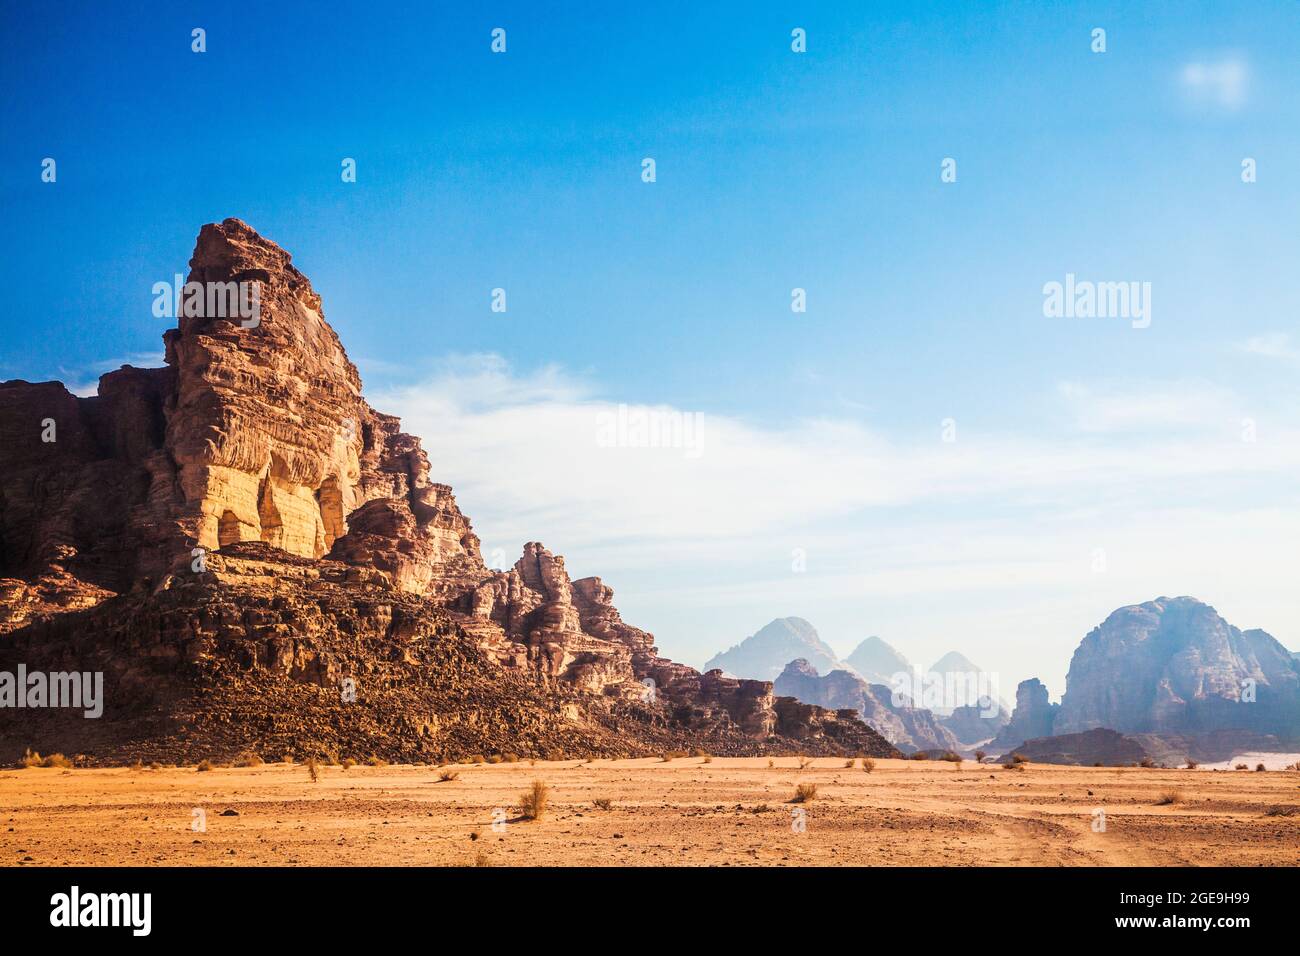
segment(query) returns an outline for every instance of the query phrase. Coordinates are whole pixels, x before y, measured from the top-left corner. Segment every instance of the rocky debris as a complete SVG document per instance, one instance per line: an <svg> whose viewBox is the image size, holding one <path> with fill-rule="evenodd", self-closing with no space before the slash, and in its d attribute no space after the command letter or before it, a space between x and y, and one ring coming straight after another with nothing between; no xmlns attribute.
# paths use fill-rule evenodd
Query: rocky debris
<svg viewBox="0 0 1300 956"><path fill-rule="evenodd" d="M1038 678L1031 678L1020 683L1017 688L1015 709L1009 721L992 742L991 747L1005 749L1023 741L1052 735L1059 704L1050 703L1048 690Z"/></svg>
<svg viewBox="0 0 1300 956"><path fill-rule="evenodd" d="M1300 737L1300 671L1290 653L1276 640L1261 630L1242 631L1228 624L1213 608L1191 597L1165 598L1119 609L1085 637L1071 659L1066 688L1053 728L1058 735L1100 727L1135 733L1194 734L1233 729L1293 738Z"/></svg>
<svg viewBox="0 0 1300 956"><path fill-rule="evenodd" d="M777 618L740 643L713 657L705 665L705 670L718 669L735 676L763 680L775 680L782 672L789 661L802 658L808 661L820 672L826 673L844 666L829 646L822 642L813 626L801 617Z"/></svg>
<svg viewBox="0 0 1300 956"><path fill-rule="evenodd" d="M1016 753L1034 763L1044 763L1089 766L1130 766L1152 758L1136 739L1105 728L1099 728L1085 732L1029 740L1009 749L998 759L1003 762L1009 761Z"/></svg>
<svg viewBox="0 0 1300 956"><path fill-rule="evenodd" d="M771 682L700 672L659 657L652 635L623 622L599 578L570 581L562 559L534 541L505 573L485 568L477 538L447 485L434 482L421 443L364 401L359 376L325 318L320 298L283 250L235 218L201 229L186 289L257 288L257 313L182 310L178 326L165 334L167 368L109 372L94 398L75 398L60 383L0 383L0 661L56 670L103 670L107 684L104 718L87 721L56 710L0 712L0 757L15 757L26 746L85 755L91 761L222 758L252 750L271 760L283 753L430 759L484 752L575 755L643 753L665 748L707 747L718 753L894 753L886 741L852 716L773 697ZM356 700L342 700L346 680L356 685Z"/></svg>
<svg viewBox="0 0 1300 956"><path fill-rule="evenodd" d="M869 684L857 675L839 669L823 676L805 659L790 661L773 686L777 693L827 708L854 713L902 752L909 753L919 750L958 750L961 746L958 740L929 710L907 706L895 706L891 688L880 684Z"/></svg>
<svg viewBox="0 0 1300 956"><path fill-rule="evenodd" d="M861 642L844 661L868 683L894 686L896 676L900 674L910 675L914 674L914 668L905 656L879 637L872 635Z"/></svg>

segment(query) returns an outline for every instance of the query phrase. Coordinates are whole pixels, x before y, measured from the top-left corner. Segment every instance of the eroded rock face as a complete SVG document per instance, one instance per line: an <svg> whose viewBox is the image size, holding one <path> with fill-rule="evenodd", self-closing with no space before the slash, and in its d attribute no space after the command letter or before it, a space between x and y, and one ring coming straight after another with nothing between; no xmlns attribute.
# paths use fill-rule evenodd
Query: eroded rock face
<svg viewBox="0 0 1300 956"><path fill-rule="evenodd" d="M1290 653L1272 637L1261 630L1241 631L1226 622L1213 608L1191 597L1165 598L1117 610L1085 637L1072 658L1066 689L1053 729L1058 735L1102 727L1120 731L1176 734L1238 729L1289 737L1300 737L1300 671Z"/></svg>
<svg viewBox="0 0 1300 956"><path fill-rule="evenodd" d="M961 746L958 740L930 710L908 706L894 706L892 689L882 684L869 684L857 675L843 670L835 670L821 676L808 661L800 659L789 663L775 682L776 693L831 709L851 711L902 752L909 753L919 750L956 750Z"/></svg>
<svg viewBox="0 0 1300 956"><path fill-rule="evenodd" d="M125 369L103 376L95 398L75 398L59 383L0 383L0 628L3 656L70 665L89 655L114 674L123 702L99 728L101 751L147 744L151 726L132 709L153 707L157 721L206 727L167 746L246 746L287 737L303 707L315 714L308 738L334 747L357 746L369 734L395 734L404 757L511 739L483 732L484 720L509 728L532 720L517 736L536 752L545 745L614 753L621 732L627 753L697 741L724 754L798 746L811 752L893 752L864 724L818 707L783 711L769 683L701 673L659 657L651 635L622 621L608 588L597 577L571 582L561 557L532 542L508 572L487 570L474 532L447 485L432 481L420 442L363 400L359 375L326 320L320 298L286 252L235 218L202 227L186 289L256 289L256 311L183 307L177 327L165 333L166 369ZM347 674L377 675L383 706L348 730L327 698ZM256 698L245 706L212 684L216 674ZM520 717L487 684L517 687ZM45 742L44 747L92 753L88 746Z"/></svg>
<svg viewBox="0 0 1300 956"><path fill-rule="evenodd" d="M1052 735L1059 706L1050 702L1048 689L1038 678L1031 678L1020 683L1017 688L1015 708L1008 723L1003 728L991 745L1000 751L1014 746L1025 741Z"/></svg>

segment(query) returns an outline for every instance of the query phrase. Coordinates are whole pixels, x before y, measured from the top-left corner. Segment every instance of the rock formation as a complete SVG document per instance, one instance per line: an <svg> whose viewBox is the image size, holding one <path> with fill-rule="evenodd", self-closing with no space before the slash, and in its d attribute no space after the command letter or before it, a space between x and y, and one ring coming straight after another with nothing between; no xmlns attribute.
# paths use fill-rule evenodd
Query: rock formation
<svg viewBox="0 0 1300 956"><path fill-rule="evenodd" d="M1235 729L1290 738L1300 737L1300 670L1291 654L1276 640L1261 630L1242 631L1228 624L1213 608L1191 597L1165 598L1119 609L1085 637L1072 658L1066 688L1053 728L1058 735L1100 727L1126 732L1189 734Z"/></svg>
<svg viewBox="0 0 1300 956"><path fill-rule="evenodd" d="M825 707L855 712L865 722L901 751L911 753L920 750L959 750L961 745L955 736L928 710L905 705L895 705L890 687L880 684L869 684L857 675L840 669L821 676L807 660L800 659L790 662L773 685L777 693Z"/></svg>
<svg viewBox="0 0 1300 956"><path fill-rule="evenodd" d="M643 753L672 746L706 746L718 753L805 752L891 754L894 748L850 715L775 697L770 682L702 673L659 657L652 635L623 622L599 578L570 581L562 558L533 542L507 572L486 569L475 534L447 485L434 482L420 442L363 399L359 375L324 316L321 300L284 251L235 218L201 229L185 288L199 293L166 336L165 369L123 368L102 377L97 397L78 399L57 383L0 383L0 667L105 672L105 717L89 721L58 711L0 711L0 759L30 746L112 760L138 756L219 757L240 751L377 753L396 760L447 757L494 749L519 753ZM256 313L213 310L213 291L254 288Z"/></svg>
<svg viewBox="0 0 1300 956"><path fill-rule="evenodd" d="M843 667L832 649L821 641L814 627L806 620L797 617L777 618L740 643L713 657L705 665L706 670L717 668L735 676L774 681L792 659L804 658L821 672L826 673Z"/></svg>
<svg viewBox="0 0 1300 956"><path fill-rule="evenodd" d="M1015 708L1008 723L1002 729L990 746L994 749L1008 749L1023 741L1052 735L1059 704L1050 703L1048 690L1038 678L1031 678L1020 683L1017 688Z"/></svg>
<svg viewBox="0 0 1300 956"><path fill-rule="evenodd" d="M1132 766L1152 758L1138 740L1108 729L1098 728L1087 732L1027 740L1008 750L999 759L1005 762L1017 754L1032 762L1087 766Z"/></svg>

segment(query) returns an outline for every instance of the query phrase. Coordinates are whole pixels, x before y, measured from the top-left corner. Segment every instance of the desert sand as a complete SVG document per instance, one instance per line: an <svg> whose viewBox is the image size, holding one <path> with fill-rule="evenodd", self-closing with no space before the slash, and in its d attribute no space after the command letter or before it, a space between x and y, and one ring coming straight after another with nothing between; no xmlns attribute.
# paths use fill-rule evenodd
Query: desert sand
<svg viewBox="0 0 1300 956"><path fill-rule="evenodd" d="M877 760L871 774L841 758L818 758L801 770L799 757L743 759L682 757L664 763L660 758L462 765L321 767L315 783L304 765L274 764L246 768L74 769L38 768L0 771L0 862L7 866L110 865L406 865L439 866L663 865L799 866L870 865L1294 865L1300 861L1300 773L1032 766L1022 771L965 763ZM518 798L536 779L549 787L549 803L541 820L521 819ZM804 803L791 803L798 784L816 784L816 796Z"/></svg>

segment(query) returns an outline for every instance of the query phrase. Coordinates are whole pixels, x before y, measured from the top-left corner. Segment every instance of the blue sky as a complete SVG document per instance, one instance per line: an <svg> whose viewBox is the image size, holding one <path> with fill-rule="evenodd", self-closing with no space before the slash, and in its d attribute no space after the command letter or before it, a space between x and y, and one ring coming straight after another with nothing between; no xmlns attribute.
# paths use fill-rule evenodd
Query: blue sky
<svg viewBox="0 0 1300 956"><path fill-rule="evenodd" d="M220 4L5 3L0 41L0 193L4 207L0 378L62 379L84 391L109 366L157 363L163 323L150 314L152 284L185 269L199 225L234 214L286 247L317 288L377 407L405 415L492 552L539 537L578 573L604 575L628 619L656 632L666 653L696 664L781 614L807 616L841 652L876 632L924 666L952 647L1014 681L1037 674L1059 695L1072 648L1113 607L1188 592L1298 648L1300 625L1288 540L1296 540L1297 306L1300 9L1293 4L579 4L277 4L254 15ZM591 447L591 417L619 402L700 414L707 436L698 460L663 450ZM1152 326L1115 319L1046 319L1041 287L1065 277L1152 283ZM507 29L507 53L490 53L492 28ZM57 183L40 182L42 158L57 159ZM793 287L807 289L808 312L790 312ZM507 289L508 313L489 310L494 287ZM792 28L807 30L807 53L790 51ZM191 52L192 28L207 30L207 53ZM342 158L357 160L357 182L340 181ZM943 158L957 160L957 182L940 182ZM642 158L656 159L657 182L641 182ZM957 421L957 442L939 441L944 418ZM1257 160L1258 182L1241 182L1245 157ZM1095 27L1106 29L1106 53L1090 50ZM807 553L806 571L791 572L793 549ZM1245 418L1257 425L1255 442L1239 439Z"/></svg>

